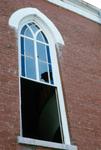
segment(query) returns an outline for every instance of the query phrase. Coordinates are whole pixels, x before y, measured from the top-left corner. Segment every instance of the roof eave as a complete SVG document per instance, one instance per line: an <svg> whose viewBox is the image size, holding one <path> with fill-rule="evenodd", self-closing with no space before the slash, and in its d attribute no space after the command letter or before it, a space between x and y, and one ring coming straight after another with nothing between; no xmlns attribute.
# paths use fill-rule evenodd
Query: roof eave
<svg viewBox="0 0 101 150"><path fill-rule="evenodd" d="M101 9L97 8L97 7L90 4L82 0L75 0L77 1L73 0L68 0L70 1L66 0L46 0L54 4L64 8L71 11L76 13L91 20L100 24L101 24Z"/></svg>

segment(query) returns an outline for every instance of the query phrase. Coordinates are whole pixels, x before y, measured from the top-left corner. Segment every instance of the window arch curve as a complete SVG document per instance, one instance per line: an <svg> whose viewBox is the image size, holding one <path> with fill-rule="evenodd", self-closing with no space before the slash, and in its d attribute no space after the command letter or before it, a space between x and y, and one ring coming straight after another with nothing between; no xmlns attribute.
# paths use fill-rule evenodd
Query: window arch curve
<svg viewBox="0 0 101 150"><path fill-rule="evenodd" d="M70 140L68 127L66 114L65 110L64 101L59 71L57 58L56 49L57 48L64 45L64 42L62 37L60 33L54 24L42 13L38 10L34 8L24 8L17 11L10 17L9 21L9 25L14 28L15 28L18 38L19 60L20 61L19 66L19 75L21 99L21 120L21 130L19 140L19 142L23 143L24 142L23 137L27 137L37 139L37 138L48 141L45 139L49 134L49 141L54 142L54 140L53 139L57 137L57 139L60 143L70 145ZM47 129L47 132L43 133L46 129L45 122L48 120L49 116L45 119L44 125L40 126L43 123L42 118L46 116L45 115L47 110L48 110L47 114L51 114L53 121L55 118L54 125L49 128L53 129L48 131L49 127ZM33 123L29 125L25 123L29 122L33 120L32 119L33 118L27 117L31 119L26 122L26 116L27 115L31 116L31 113L35 115L36 119L38 116L34 114L37 112L36 108L40 109L37 113L42 112L40 116L40 123L39 125L34 123ZM31 106L33 99L34 98L39 99L39 96L41 100L42 100L40 104L36 100L33 106L35 111L34 112L29 110L30 111L26 114L27 106L30 105L33 111L32 105ZM47 69L47 71L45 70L44 70L45 71L40 73L40 69L39 64L45 64ZM41 79L41 75L45 72L47 72L48 76L48 81L45 81L45 79ZM28 58L30 63L32 61L33 66L32 67L27 65L27 60ZM48 103L44 103L46 102L44 100L46 95L48 95L49 99ZM26 130L26 126L30 126L27 128L32 129L27 134ZM44 110L40 111L44 104L46 104L47 104ZM61 147L61 148L66 149L63 145L62 147L57 144L57 148ZM51 122L47 122L49 126L53 123L52 119ZM33 81L35 80L39 81L36 85L36 82L30 82ZM31 103L27 103L30 98L31 100L32 98ZM44 95L44 99L38 95ZM33 89L36 93L38 93L33 95ZM36 133L37 130L39 131L40 128L40 133ZM30 50L26 52L26 49L30 49ZM47 86L45 86L44 85L39 83L43 83ZM31 26L32 24L34 27L33 29ZM40 127L36 129L37 125ZM40 57L40 51L42 52ZM37 92L38 89L41 92ZM54 106L54 112L52 109ZM24 44L26 43L31 43L29 44ZM45 144L45 146L48 145L49 144ZM49 69L49 65L51 66ZM41 66L42 71L43 71L42 67ZM35 71L33 74L33 70ZM36 94L38 97L36 98ZM38 105L38 107L34 106ZM54 115L55 113L55 117L54 119ZM27 55L23 54L26 53ZM35 122L34 119L33 122ZM26 41L28 42L23 42ZM49 84L50 86L47 85ZM34 127L34 132L33 130ZM34 135L32 134L35 133ZM59 135L58 137L56 136Z"/></svg>
<svg viewBox="0 0 101 150"><path fill-rule="evenodd" d="M9 25L16 30L17 33L19 27L19 23L20 25L25 22L29 20L34 20L35 22L39 22L39 24L44 26L47 30L48 29L51 34L53 39L56 44L64 46L62 45L64 45L64 41L60 33L56 27L50 19L37 9L36 8L26 7L28 8L23 8L16 11L12 14L9 20ZM16 22L15 20L16 18Z"/></svg>
<svg viewBox="0 0 101 150"><path fill-rule="evenodd" d="M52 84L54 83L53 79L52 66L50 54L50 48L49 43L47 38L43 32L34 22L31 22L23 26L20 33L21 51L21 75L25 77L26 77L40 81L50 83L48 84Z"/></svg>

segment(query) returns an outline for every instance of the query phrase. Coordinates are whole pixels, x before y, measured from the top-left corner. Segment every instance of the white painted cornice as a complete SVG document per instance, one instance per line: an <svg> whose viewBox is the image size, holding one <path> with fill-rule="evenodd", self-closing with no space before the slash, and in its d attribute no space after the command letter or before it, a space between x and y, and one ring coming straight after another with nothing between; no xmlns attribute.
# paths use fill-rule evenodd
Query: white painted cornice
<svg viewBox="0 0 101 150"><path fill-rule="evenodd" d="M71 11L76 13L91 20L100 24L101 24L101 10L98 8L82 0L46 0L54 4L64 8Z"/></svg>

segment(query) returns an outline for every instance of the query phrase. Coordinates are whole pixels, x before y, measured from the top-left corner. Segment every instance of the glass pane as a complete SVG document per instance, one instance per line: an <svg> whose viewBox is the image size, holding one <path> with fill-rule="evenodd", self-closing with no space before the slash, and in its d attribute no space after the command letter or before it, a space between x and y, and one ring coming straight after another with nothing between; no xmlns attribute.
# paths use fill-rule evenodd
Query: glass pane
<svg viewBox="0 0 101 150"><path fill-rule="evenodd" d="M21 37L21 54L25 55L24 54L24 39L25 38Z"/></svg>
<svg viewBox="0 0 101 150"><path fill-rule="evenodd" d="M49 46L47 46L47 51L48 63L51 63L50 53L49 48Z"/></svg>
<svg viewBox="0 0 101 150"><path fill-rule="evenodd" d="M24 56L21 56L21 75L24 76L25 76L25 67Z"/></svg>
<svg viewBox="0 0 101 150"><path fill-rule="evenodd" d="M50 82L52 84L54 84L52 71L52 67L49 63L49 70Z"/></svg>
<svg viewBox="0 0 101 150"><path fill-rule="evenodd" d="M22 29L21 32L22 35L24 35L24 33L27 28L26 24Z"/></svg>
<svg viewBox="0 0 101 150"><path fill-rule="evenodd" d="M28 75L25 75L29 78L36 79L36 74L35 67L35 63L34 59L33 59L26 57L26 74Z"/></svg>
<svg viewBox="0 0 101 150"><path fill-rule="evenodd" d="M42 62L39 62L39 76L41 81L49 82L48 71L47 64Z"/></svg>
<svg viewBox="0 0 101 150"><path fill-rule="evenodd" d="M31 32L28 27L25 31L24 35L28 37L34 38L33 37Z"/></svg>
<svg viewBox="0 0 101 150"><path fill-rule="evenodd" d="M34 33L36 33L39 29L39 27L33 23L29 23L28 25L30 26Z"/></svg>
<svg viewBox="0 0 101 150"><path fill-rule="evenodd" d="M48 41L44 33L42 31L42 34L46 43L48 43Z"/></svg>
<svg viewBox="0 0 101 150"><path fill-rule="evenodd" d="M45 36L42 31L40 32L39 32L37 36L37 40L47 43L48 43L48 42Z"/></svg>
<svg viewBox="0 0 101 150"><path fill-rule="evenodd" d="M22 29L21 32L21 34L29 37L33 38L32 34L29 28L25 25Z"/></svg>
<svg viewBox="0 0 101 150"><path fill-rule="evenodd" d="M27 56L34 57L34 41L33 41L29 39L25 38L25 53Z"/></svg>
<svg viewBox="0 0 101 150"><path fill-rule="evenodd" d="M37 49L38 57L41 61L42 60L46 62L46 51L45 47L47 47L45 45L37 42Z"/></svg>

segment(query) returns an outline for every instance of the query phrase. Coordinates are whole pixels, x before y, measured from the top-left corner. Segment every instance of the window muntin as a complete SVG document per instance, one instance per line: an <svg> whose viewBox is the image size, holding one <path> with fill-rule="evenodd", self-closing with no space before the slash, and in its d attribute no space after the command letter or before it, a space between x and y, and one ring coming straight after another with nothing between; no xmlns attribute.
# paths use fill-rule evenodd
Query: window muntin
<svg viewBox="0 0 101 150"><path fill-rule="evenodd" d="M23 27L21 31L20 37L21 45L21 75L28 78L34 79L39 81L46 82L50 84L54 84L53 77L51 60L50 53L50 49L48 41L45 35L41 30L35 23L31 22L23 26Z"/></svg>

